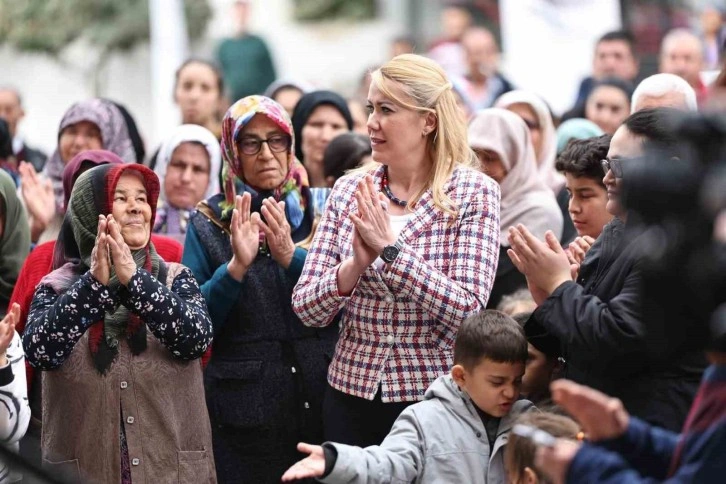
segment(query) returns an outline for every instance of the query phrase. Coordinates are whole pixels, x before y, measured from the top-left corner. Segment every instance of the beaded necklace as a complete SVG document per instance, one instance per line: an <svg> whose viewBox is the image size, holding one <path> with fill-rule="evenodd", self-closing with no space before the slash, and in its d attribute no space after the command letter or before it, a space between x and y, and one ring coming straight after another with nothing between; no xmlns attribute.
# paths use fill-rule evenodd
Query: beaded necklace
<svg viewBox="0 0 726 484"><path fill-rule="evenodd" d="M385 195L394 203L402 207L406 207L409 203L398 198L394 195L390 189L388 181L388 169L385 164L383 167L383 173L381 183L381 187Z"/></svg>

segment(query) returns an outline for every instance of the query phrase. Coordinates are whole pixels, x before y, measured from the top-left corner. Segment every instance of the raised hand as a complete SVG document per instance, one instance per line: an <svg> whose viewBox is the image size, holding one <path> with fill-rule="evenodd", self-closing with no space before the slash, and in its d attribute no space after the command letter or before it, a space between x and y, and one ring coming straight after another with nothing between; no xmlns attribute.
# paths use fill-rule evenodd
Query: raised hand
<svg viewBox="0 0 726 484"><path fill-rule="evenodd" d="M300 452L310 454L304 459L299 461L288 469L282 477L282 482L288 482L296 480L322 477L325 471L325 461L324 452L322 446L312 445L304 443L299 443L296 449Z"/></svg>
<svg viewBox="0 0 726 484"><path fill-rule="evenodd" d="M126 286L136 270L136 264L130 249L124 240L120 228L119 223L114 219L112 215L108 215L107 220L108 230L107 241L114 269L119 281L122 285Z"/></svg>
<svg viewBox="0 0 726 484"><path fill-rule="evenodd" d="M15 331L15 327L20 319L20 305L17 303L13 303L10 310L0 322L0 367L4 367L8 364L7 355L7 350L13 339Z"/></svg>
<svg viewBox="0 0 726 484"><path fill-rule="evenodd" d="M508 237L511 247L507 252L517 269L526 276L529 284L537 287L549 296L563 282L572 280L572 269L566 253L560 245L557 239L551 231L547 231L545 235L546 242L541 241L529 232L524 225L520 224L516 227L510 227Z"/></svg>
<svg viewBox="0 0 726 484"><path fill-rule="evenodd" d="M295 249L295 245L291 236L291 228L285 216L285 201L276 202L271 196L263 201L263 205L261 209L262 213L265 217L266 223L260 220L259 224L265 234L268 247L272 257L278 264L284 268L288 268L292 259Z"/></svg>
<svg viewBox="0 0 726 484"><path fill-rule="evenodd" d="M110 277L110 271L109 250L107 242L108 235L107 232L107 218L103 215L99 215L99 220L97 234L94 247L91 254L91 264L90 271L92 276L97 280L104 285L108 284Z"/></svg>
<svg viewBox="0 0 726 484"><path fill-rule="evenodd" d="M580 265L584 259L587 252L595 241L596 240L589 236L581 236L583 237L578 237L572 242L569 245L565 251L571 264L575 264Z"/></svg>
<svg viewBox="0 0 726 484"><path fill-rule="evenodd" d="M229 273L236 281L241 281L248 268L254 261L257 255L259 248L259 244L260 218L258 213L250 213L251 201L251 197L249 193L245 193L244 195L235 197L235 206L230 225L230 236L233 255L232 259L227 267Z"/></svg>
<svg viewBox="0 0 726 484"><path fill-rule="evenodd" d="M34 241L36 240L48 226L56 213L55 198L51 181L48 179L41 179L31 164L26 162L21 162L18 168L21 179L22 195L29 214L31 218L31 228Z"/></svg>
<svg viewBox="0 0 726 484"><path fill-rule="evenodd" d="M359 183L355 196L358 207L358 213L349 216L364 243L379 255L386 246L393 245L396 241L396 236L393 231L383 195L377 190L373 183L373 178L367 174Z"/></svg>
<svg viewBox="0 0 726 484"><path fill-rule="evenodd" d="M577 384L568 380L561 379L554 381L551 385L551 394L554 402L566 410L582 427L588 439L592 441L596 441L617 438L625 433L629 424L629 415L620 400L606 395L589 387Z"/></svg>

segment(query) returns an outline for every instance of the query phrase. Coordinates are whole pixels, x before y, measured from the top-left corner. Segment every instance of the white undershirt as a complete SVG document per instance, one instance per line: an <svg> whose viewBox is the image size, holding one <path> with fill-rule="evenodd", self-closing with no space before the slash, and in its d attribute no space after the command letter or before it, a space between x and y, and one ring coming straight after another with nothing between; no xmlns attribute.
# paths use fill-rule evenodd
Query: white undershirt
<svg viewBox="0 0 726 484"><path fill-rule="evenodd" d="M415 215L412 213L401 215L391 215L389 216L391 224L391 227L397 239L398 238L402 230L413 217ZM374 261L374 265L377 270L382 271L385 266L385 262L379 257Z"/></svg>

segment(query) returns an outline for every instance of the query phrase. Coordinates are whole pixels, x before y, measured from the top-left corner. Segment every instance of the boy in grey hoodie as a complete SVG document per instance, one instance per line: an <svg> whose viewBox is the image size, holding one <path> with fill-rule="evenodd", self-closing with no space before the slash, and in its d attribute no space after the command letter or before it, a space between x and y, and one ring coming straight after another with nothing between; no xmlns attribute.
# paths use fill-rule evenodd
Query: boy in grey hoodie
<svg viewBox="0 0 726 484"><path fill-rule="evenodd" d="M454 346L454 365L450 373L437 379L427 390L423 401L409 407L401 413L381 445L363 448L328 442L320 446L299 443L298 450L311 455L293 466L283 475L283 482L312 477L328 483L456 483L460 482L489 484L506 482L503 454L513 419L522 412L534 408L530 402L518 399L527 356L527 341L519 324L501 312L488 310L469 317L460 327Z"/></svg>

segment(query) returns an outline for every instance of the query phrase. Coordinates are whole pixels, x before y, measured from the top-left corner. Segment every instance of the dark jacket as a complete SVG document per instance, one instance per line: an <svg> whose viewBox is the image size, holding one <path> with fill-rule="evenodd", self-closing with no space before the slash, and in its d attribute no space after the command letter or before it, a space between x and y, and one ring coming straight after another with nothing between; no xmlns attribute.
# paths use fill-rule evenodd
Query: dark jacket
<svg viewBox="0 0 726 484"><path fill-rule="evenodd" d="M283 269L269 256L259 254L240 283L231 278L226 271L226 265L233 255L228 233L201 212L194 212L190 218L184 256L202 286L202 292L207 299L215 333L212 355L205 372L207 403L213 430L214 453L220 482L278 482L285 470L300 458L295 445L301 441L318 443L322 441L322 400L326 386L327 369L332 357L338 334L337 324L321 329L306 328L291 309L292 290L302 269L302 261L294 260L290 269ZM310 204L303 226L292 234L294 241L309 233L312 211ZM219 200L213 197L210 204Z"/></svg>
<svg viewBox="0 0 726 484"><path fill-rule="evenodd" d="M658 426L677 431L682 427L706 363L701 350L688 336L688 325L686 320L679 334L663 330L661 321L645 321L641 318L642 292L641 257L638 253L641 234L637 229L627 228L623 222L617 219L607 225L583 261L577 282L566 282L556 289L533 314L532 318L560 340L567 363L565 377L595 388L621 399L630 413ZM667 332L669 338L657 338Z"/></svg>
<svg viewBox="0 0 726 484"><path fill-rule="evenodd" d="M25 161L31 164L38 173L42 171L48 158L46 154L39 150L32 148L25 144L23 144L23 148L16 154L16 158L18 162Z"/></svg>
<svg viewBox="0 0 726 484"><path fill-rule="evenodd" d="M627 484L644 484L664 481L703 484L723 482L726 474L726 405L726 366L714 365L706 370L698 395L690 412L688 422L680 435L650 426L636 418L631 418L627 432L619 438L595 444L586 444L579 450L571 464L567 476L567 483L593 482Z"/></svg>

